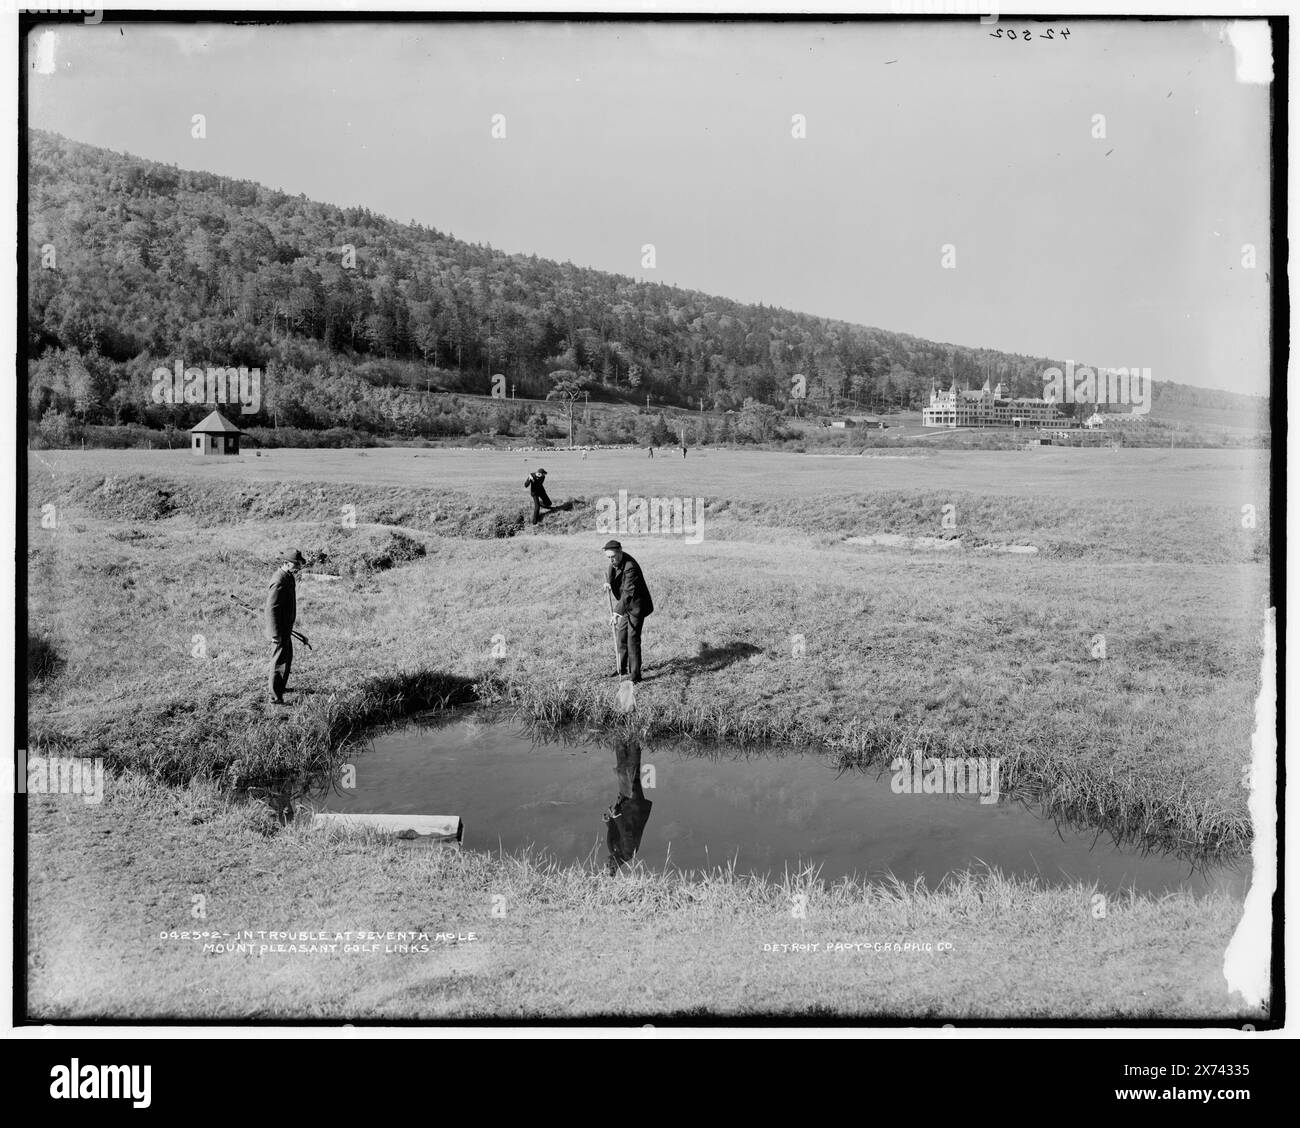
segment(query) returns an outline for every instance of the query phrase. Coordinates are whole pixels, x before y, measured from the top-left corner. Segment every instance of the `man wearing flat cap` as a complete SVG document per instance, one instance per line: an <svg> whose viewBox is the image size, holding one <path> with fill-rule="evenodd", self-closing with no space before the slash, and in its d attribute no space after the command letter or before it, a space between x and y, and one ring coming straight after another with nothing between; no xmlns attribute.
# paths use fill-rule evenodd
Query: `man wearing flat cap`
<svg viewBox="0 0 1300 1128"><path fill-rule="evenodd" d="M296 575L306 562L301 552L295 549L284 553L279 568L270 582L266 606L265 627L267 637L274 645L270 674L270 702L276 704L285 704L283 697L291 669L293 656L293 629L296 619Z"/></svg>
<svg viewBox="0 0 1300 1128"><path fill-rule="evenodd" d="M610 540L604 546L603 550L610 565L605 586L614 600L611 621L615 629L620 675L628 675L632 683L641 682L641 633L644 620L655 608L638 562L623 551L620 541Z"/></svg>

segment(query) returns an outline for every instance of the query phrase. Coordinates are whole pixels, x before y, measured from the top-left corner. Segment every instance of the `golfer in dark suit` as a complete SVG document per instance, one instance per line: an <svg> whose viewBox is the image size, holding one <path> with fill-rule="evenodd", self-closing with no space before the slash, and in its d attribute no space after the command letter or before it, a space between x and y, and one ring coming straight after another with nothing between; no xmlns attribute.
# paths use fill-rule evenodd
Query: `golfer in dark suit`
<svg viewBox="0 0 1300 1128"><path fill-rule="evenodd" d="M653 612L654 606L647 586L637 561L623 551L621 544L616 540L609 540L603 550L610 564L605 586L615 599L611 620L616 632L619 673L628 675L633 683L641 682L641 632L645 617Z"/></svg>
<svg viewBox="0 0 1300 1128"><path fill-rule="evenodd" d="M306 561L299 551L293 550L286 554L278 570L270 582L266 606L265 627L267 637L274 645L270 674L270 701L275 704L284 704L283 696L291 670L293 655L293 629L296 619L296 575Z"/></svg>
<svg viewBox="0 0 1300 1128"><path fill-rule="evenodd" d="M618 782L618 795L611 807L601 816L607 827L607 845L609 852L606 864L609 874L615 874L621 866L630 863L639 848L652 805L645 797L640 779L641 763L640 743L633 738L620 737L615 744L615 771Z"/></svg>
<svg viewBox="0 0 1300 1128"><path fill-rule="evenodd" d="M548 511L554 508L545 488L544 482L546 475L545 469L539 469L526 479L525 485L529 489L533 503L533 511L532 524L536 525L541 523L543 507Z"/></svg>

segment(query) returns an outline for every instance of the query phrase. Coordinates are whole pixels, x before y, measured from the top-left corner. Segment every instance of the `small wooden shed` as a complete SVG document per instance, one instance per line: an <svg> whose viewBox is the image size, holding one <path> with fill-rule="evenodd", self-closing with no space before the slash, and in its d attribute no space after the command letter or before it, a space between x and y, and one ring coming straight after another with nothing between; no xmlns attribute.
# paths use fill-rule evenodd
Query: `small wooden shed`
<svg viewBox="0 0 1300 1128"><path fill-rule="evenodd" d="M243 433L239 428L223 416L218 410L215 410L191 430L193 453L197 455L220 455L227 454L238 455L240 437Z"/></svg>

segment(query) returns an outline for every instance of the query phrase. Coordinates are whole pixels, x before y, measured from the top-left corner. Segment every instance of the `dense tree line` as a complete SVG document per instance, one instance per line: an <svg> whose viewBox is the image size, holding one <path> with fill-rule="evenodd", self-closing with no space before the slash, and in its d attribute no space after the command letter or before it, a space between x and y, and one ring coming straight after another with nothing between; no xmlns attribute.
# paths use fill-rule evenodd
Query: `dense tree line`
<svg viewBox="0 0 1300 1128"><path fill-rule="evenodd" d="M776 413L917 409L927 401L931 381L981 384L987 375L1021 395L1041 394L1044 359L942 345L899 334L710 295L470 244L421 225L395 223L360 208L322 204L250 183L121 155L35 130L29 132L28 293L29 418L37 422L51 413L83 423L190 425L209 409L153 403L151 372L180 358L187 364L260 367L264 390L258 422L301 428L436 434L447 413L430 391L490 392L494 375L518 396L543 398L558 385L577 387L593 398L727 410L766 405Z"/></svg>

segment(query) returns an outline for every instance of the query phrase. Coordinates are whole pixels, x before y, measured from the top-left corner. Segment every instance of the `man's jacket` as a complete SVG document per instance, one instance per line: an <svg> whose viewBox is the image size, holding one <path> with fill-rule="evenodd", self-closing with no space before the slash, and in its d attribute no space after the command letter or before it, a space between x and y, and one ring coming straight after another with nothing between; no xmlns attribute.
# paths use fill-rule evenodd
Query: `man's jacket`
<svg viewBox="0 0 1300 1128"><path fill-rule="evenodd" d="M608 582L615 598L615 611L619 614L641 619L653 612L654 608L651 596L637 561L625 552L621 564L611 566L608 573Z"/></svg>
<svg viewBox="0 0 1300 1128"><path fill-rule="evenodd" d="M265 628L267 638L271 641L285 641L290 639L290 634L296 620L296 581L292 572L282 568L275 575L270 583L266 607Z"/></svg>

